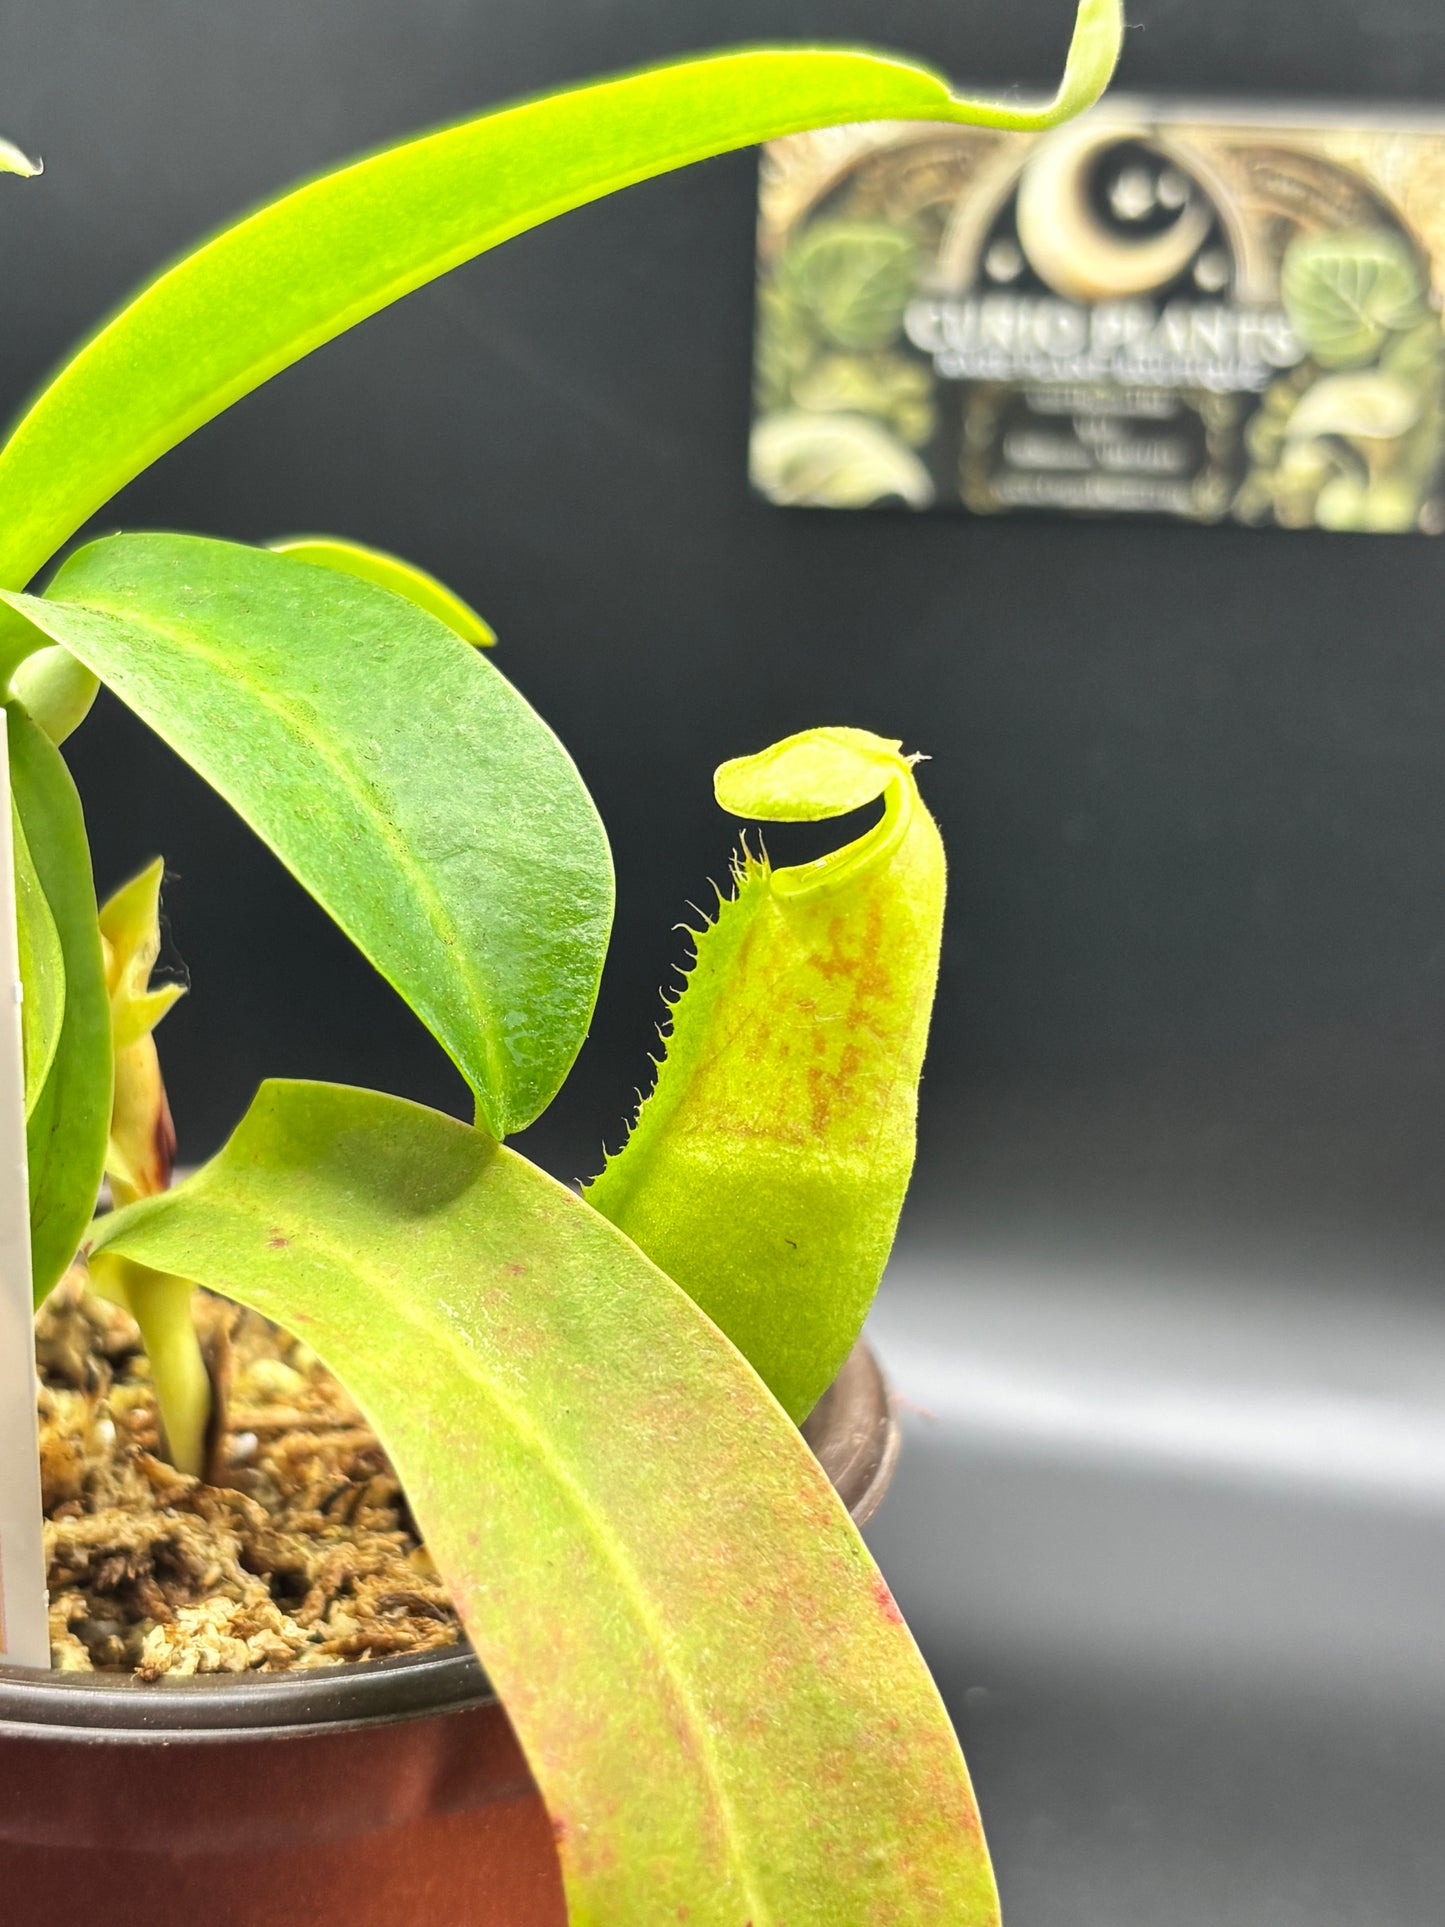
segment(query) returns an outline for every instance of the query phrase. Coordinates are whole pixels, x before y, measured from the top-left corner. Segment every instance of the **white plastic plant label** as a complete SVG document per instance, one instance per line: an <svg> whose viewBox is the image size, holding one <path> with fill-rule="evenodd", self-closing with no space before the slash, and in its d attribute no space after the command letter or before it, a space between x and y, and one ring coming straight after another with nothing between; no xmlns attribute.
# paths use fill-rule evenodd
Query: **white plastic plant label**
<svg viewBox="0 0 1445 1927"><path fill-rule="evenodd" d="M13 1665L48 1668L49 1652L36 1414L35 1375L19 962L15 905L14 858L6 712L0 708L0 1660Z"/></svg>

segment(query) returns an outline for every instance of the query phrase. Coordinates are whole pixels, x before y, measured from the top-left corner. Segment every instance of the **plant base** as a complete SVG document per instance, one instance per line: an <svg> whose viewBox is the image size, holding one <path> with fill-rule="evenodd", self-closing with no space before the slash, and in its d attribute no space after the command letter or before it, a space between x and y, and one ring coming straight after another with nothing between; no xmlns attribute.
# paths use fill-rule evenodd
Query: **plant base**
<svg viewBox="0 0 1445 1927"><path fill-rule="evenodd" d="M116 1927L287 1927L566 1927L561 1878L547 1815L506 1718L472 1653L464 1648L306 1671L143 1681L122 1673L36 1674L0 1667L0 1915L7 1924L103 1922ZM803 1430L855 1519L871 1514L890 1478L898 1441L884 1381L870 1353L859 1345Z"/></svg>

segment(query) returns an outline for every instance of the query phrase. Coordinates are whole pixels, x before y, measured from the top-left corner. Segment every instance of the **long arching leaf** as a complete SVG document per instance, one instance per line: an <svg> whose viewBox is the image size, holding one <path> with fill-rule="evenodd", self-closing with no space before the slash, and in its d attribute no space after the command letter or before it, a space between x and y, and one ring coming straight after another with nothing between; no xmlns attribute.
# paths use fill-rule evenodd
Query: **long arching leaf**
<svg viewBox="0 0 1445 1927"><path fill-rule="evenodd" d="M25 1111L28 1120L45 1086L58 1048L64 1014L65 992L64 956L58 929L38 878L17 809L12 803L18 961L23 995L22 1011Z"/></svg>
<svg viewBox="0 0 1445 1927"><path fill-rule="evenodd" d="M284 367L409 291L510 236L614 190L718 153L820 125L885 118L972 122L1013 129L1043 129L1084 109L1103 90L1116 61L1122 25L1120 0L1081 0L1065 74L1055 99L1038 105L957 97L942 77L899 59L857 51L770 47L694 59L509 107L411 141L327 174L261 209L174 266L104 327L54 379L0 450L0 585L18 588L121 486L185 436ZM5 636L13 658L28 645L22 630Z"/></svg>
<svg viewBox="0 0 1445 1927"><path fill-rule="evenodd" d="M416 603L358 577L258 549L184 535L123 535L87 546L65 563L46 596L4 598L99 676L237 809L431 1029L472 1085L482 1118L498 1137L525 1126L545 1107L569 1071L590 1019L610 926L613 876L604 831L574 765L549 728L479 652Z"/></svg>
<svg viewBox="0 0 1445 1927"><path fill-rule="evenodd" d="M380 1432L485 1667L498 1689L552 1812L574 1927L631 1927L682 1920L705 1927L994 1927L997 1901L966 1770L934 1688L883 1580L796 1431L737 1353L682 1292L590 1207L525 1160L455 1122L396 1098L320 1085L267 1084L221 1156L178 1190L101 1222L96 1249L212 1286L302 1334L356 1396Z"/></svg>
<svg viewBox="0 0 1445 1927"><path fill-rule="evenodd" d="M37 1302L50 1290L73 1258L90 1221L101 1179L111 1116L113 1069L109 1010L91 864L80 801L60 752L17 703L7 705L13 794L28 853L58 933L66 978L63 1017L48 1076L27 1122L33 1279Z"/></svg>

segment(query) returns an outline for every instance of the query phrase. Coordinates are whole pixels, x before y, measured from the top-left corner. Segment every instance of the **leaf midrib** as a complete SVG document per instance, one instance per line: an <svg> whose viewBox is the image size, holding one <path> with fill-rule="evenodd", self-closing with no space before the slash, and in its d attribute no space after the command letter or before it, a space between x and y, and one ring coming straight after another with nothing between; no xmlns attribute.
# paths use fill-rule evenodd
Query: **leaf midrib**
<svg viewBox="0 0 1445 1927"><path fill-rule="evenodd" d="M294 701L247 678L244 686L255 702L275 717L295 745L325 764L346 794L377 831L391 858L393 870L416 898L445 961L460 981L473 1016L474 1031L491 1076L491 1090L499 1094L506 1089L507 1077L496 1053L488 1024L477 1019L486 1013L488 984L460 930L437 891L425 866L410 862L406 841L388 815L377 806L367 786L335 751L328 736L308 734L304 712ZM237 664L226 652L210 647L193 629L178 628L149 614L142 616L83 597L56 597L56 602L112 621L149 629L179 649L202 660L228 680L237 681ZM269 834L258 829L267 845L289 870L294 866ZM355 935L339 914L336 919L355 941ZM474 1087L474 1095L484 1103L484 1093ZM505 1107L498 1104L500 1125Z"/></svg>
<svg viewBox="0 0 1445 1927"><path fill-rule="evenodd" d="M342 1272L351 1272L384 1303L389 1315L399 1315L409 1327L434 1345L439 1344L522 1444L537 1457L619 1582L619 1587L659 1657L669 1685L692 1731L703 1775L718 1811L731 1862L749 1908L752 1927L769 1927L775 1914L758 1888L744 1846L746 1838L725 1783L711 1732L697 1705L687 1672L678 1666L666 1628L633 1561L623 1555L606 1533L599 1511L548 1438L503 1391L474 1348L461 1342L450 1324L429 1316L411 1300L398 1299L388 1291L384 1273L373 1273L363 1257L308 1228L304 1244ZM213 1200L267 1236L277 1213L247 1210L244 1202ZM204 1199L207 1190L193 1180L192 1196Z"/></svg>

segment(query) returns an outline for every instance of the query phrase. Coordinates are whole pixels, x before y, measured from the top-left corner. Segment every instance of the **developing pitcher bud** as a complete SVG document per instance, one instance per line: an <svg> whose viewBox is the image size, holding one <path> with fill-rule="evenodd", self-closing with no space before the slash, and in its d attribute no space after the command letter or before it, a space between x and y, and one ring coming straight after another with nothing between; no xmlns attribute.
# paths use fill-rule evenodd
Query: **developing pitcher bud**
<svg viewBox="0 0 1445 1927"><path fill-rule="evenodd" d="M115 1204L120 1207L168 1189L174 1159L175 1135L153 1035L154 1028L185 990L175 983L150 989L150 976L160 950L159 895L164 863L159 859L109 898L99 917L110 1005L115 1074L113 1109L105 1162ZM151 1367L167 1452L178 1470L197 1476L207 1475L208 1441L218 1435L223 1420L190 1314L190 1283L149 1269L116 1254L100 1253L91 1262L92 1286L129 1309L139 1326Z"/></svg>
<svg viewBox="0 0 1445 1927"><path fill-rule="evenodd" d="M114 894L100 912L115 1061L115 1088L106 1166L117 1206L167 1189L174 1157L175 1135L153 1035L154 1027L184 992L184 986L172 984L150 989L150 976L160 950L159 895L164 863L160 859Z"/></svg>

